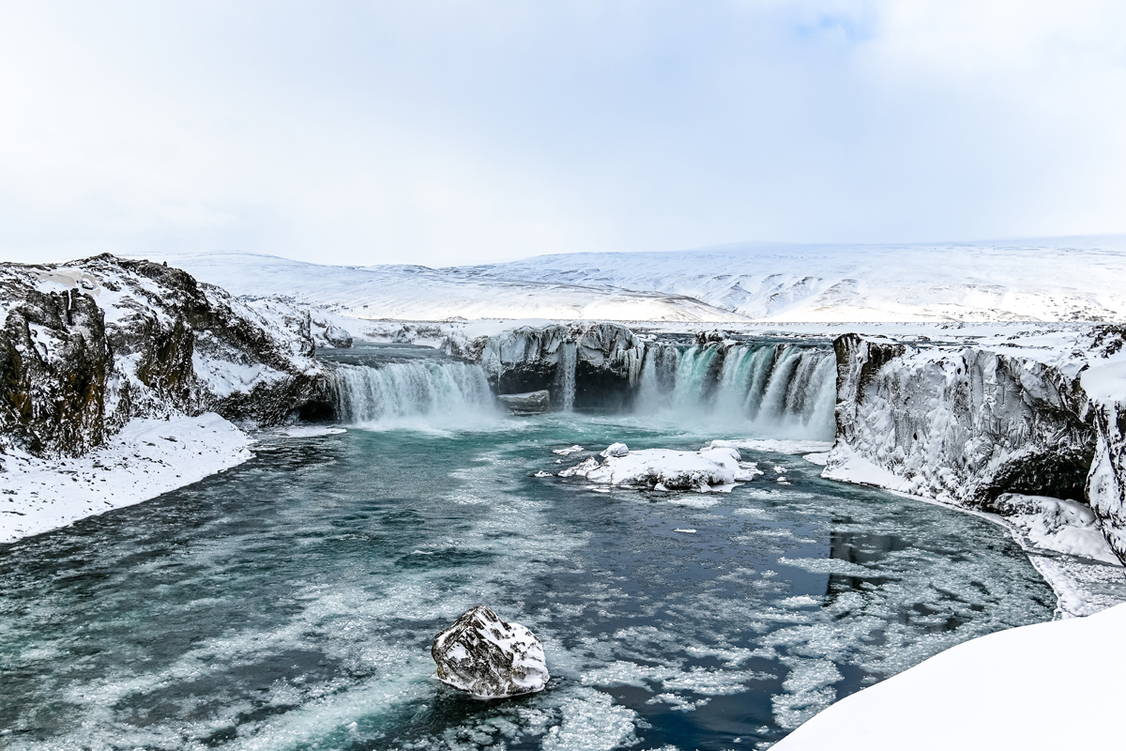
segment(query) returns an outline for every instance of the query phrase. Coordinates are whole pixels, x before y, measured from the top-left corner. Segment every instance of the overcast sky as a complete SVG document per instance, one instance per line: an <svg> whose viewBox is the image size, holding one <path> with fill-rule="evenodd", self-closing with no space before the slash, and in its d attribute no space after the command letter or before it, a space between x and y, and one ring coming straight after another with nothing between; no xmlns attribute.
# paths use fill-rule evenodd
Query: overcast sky
<svg viewBox="0 0 1126 751"><path fill-rule="evenodd" d="M216 2L0 1L0 255L11 260L52 259L112 251L249 250L327 262L453 264L563 251L672 249L748 240L833 241L915 241L1126 231L1126 4L1118 0L774 0L494 1Z"/></svg>

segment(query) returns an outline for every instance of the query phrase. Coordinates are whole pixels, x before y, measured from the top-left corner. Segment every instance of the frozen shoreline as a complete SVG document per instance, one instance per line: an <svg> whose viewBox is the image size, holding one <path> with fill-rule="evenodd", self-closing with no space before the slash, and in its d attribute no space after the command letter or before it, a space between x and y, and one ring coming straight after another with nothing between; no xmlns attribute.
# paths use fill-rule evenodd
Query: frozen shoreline
<svg viewBox="0 0 1126 751"><path fill-rule="evenodd" d="M1030 528L1032 517L1015 517L1011 519L941 499L923 496L903 490L906 480L853 454L844 462L828 468L821 474L825 478L854 484L878 487L903 496L981 517L1002 527L1024 552L1033 566L1057 596L1057 616L1066 618L1091 615L1126 601L1126 567L1114 561L1114 554L1102 538L1089 540L1085 549L1059 549L1059 534L1077 531L1075 527L1062 526L1052 534Z"/></svg>
<svg viewBox="0 0 1126 751"><path fill-rule="evenodd" d="M235 466L251 458L253 439L233 424L213 412L193 417L178 416L165 420L140 418L132 420L103 446L81 456L45 459L16 452L2 455L5 471L0 472L0 545L72 524L81 519L142 502Z"/></svg>

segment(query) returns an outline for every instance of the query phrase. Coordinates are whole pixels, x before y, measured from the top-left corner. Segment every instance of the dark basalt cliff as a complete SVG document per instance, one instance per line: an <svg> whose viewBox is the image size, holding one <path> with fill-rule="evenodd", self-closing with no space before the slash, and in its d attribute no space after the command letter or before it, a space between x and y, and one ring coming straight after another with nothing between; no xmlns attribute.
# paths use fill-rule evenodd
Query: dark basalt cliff
<svg viewBox="0 0 1126 751"><path fill-rule="evenodd" d="M231 420L272 424L309 404L324 400L325 376L313 357L313 341L307 316L295 315L293 325L282 328L217 287L199 283L185 271L146 261L122 259L107 254L59 265L0 264L0 440L35 454L79 454L101 443L132 417L215 411Z"/></svg>

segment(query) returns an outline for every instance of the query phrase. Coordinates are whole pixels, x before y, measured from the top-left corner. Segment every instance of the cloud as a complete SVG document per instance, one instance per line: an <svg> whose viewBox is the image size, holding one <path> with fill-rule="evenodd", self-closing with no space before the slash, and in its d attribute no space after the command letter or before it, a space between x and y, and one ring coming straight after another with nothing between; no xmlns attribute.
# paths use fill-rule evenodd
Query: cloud
<svg viewBox="0 0 1126 751"><path fill-rule="evenodd" d="M330 261L455 263L567 250L657 249L756 239L871 241L1122 231L1120 208L1126 200L1126 138L1119 133L1126 111L1126 46L1120 37L1126 7L1114 2L750 0L692 4L673 2L357 2L319 5L278 2L219 3L47 2L12 4L0 37L5 52L0 74L0 253L22 259L80 255L105 250L239 248Z"/></svg>

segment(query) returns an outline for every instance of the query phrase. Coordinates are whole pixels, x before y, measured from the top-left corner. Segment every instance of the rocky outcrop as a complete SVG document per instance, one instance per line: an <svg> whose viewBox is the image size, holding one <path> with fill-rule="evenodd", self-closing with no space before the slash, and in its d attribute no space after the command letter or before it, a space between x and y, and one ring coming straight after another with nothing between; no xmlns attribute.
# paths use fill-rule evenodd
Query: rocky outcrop
<svg viewBox="0 0 1126 751"><path fill-rule="evenodd" d="M554 325L542 327L522 326L497 335L476 339L461 354L482 364L494 389L501 393L520 393L547 389L551 391L554 408L620 407L630 399L632 386L637 383L644 352L644 343L626 327L610 323Z"/></svg>
<svg viewBox="0 0 1126 751"><path fill-rule="evenodd" d="M1005 514L1012 512L1002 499L1009 493L1048 496L1090 504L1115 552L1126 562L1126 512L1123 501L1124 420L1119 409L1090 397L1081 378L1095 353L1074 354L1057 342L1048 350L1012 343L912 344L850 333L835 340L838 376L836 440L824 474L838 479L865 481L910 493Z"/></svg>
<svg viewBox="0 0 1126 751"><path fill-rule="evenodd" d="M547 389L519 394L497 394L497 400L514 414L521 415L537 414L547 412L550 408L550 393Z"/></svg>
<svg viewBox="0 0 1126 751"><path fill-rule="evenodd" d="M531 631L519 624L503 622L489 607L477 605L464 613L447 629L436 636L430 651L437 666L437 675L440 680L479 699L492 699L516 696L542 691L550 678L541 644Z"/></svg>
<svg viewBox="0 0 1126 751"><path fill-rule="evenodd" d="M107 428L111 430L121 421L114 414L118 400L109 392L113 358L101 311L91 296L78 289L50 293L27 288L17 295L13 285L3 280L3 295L6 315L0 337L0 434L34 453L62 452L78 453L103 442Z"/></svg>
<svg viewBox="0 0 1126 751"><path fill-rule="evenodd" d="M34 454L79 454L101 443L132 417L216 412L231 420L272 424L320 398L325 386L323 370L312 357L314 344L307 321L294 326L279 325L277 318L268 318L218 288L202 284L183 271L147 261L121 259L107 254L60 265L0 264L0 317L0 438Z"/></svg>

